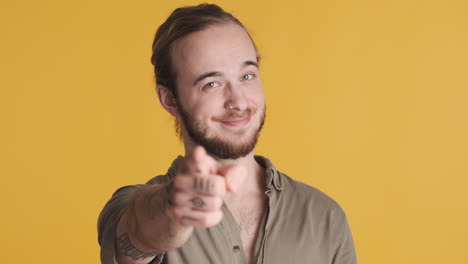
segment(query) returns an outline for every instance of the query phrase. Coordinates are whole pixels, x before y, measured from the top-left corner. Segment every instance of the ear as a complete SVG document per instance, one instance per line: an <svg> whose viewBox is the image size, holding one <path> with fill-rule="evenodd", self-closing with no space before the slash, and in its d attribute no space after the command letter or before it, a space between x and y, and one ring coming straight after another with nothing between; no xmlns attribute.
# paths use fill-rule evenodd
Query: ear
<svg viewBox="0 0 468 264"><path fill-rule="evenodd" d="M179 115L178 107L177 106L176 99L172 92L167 87L158 84L156 87L157 92L160 102L164 109L168 112L173 116L178 117Z"/></svg>

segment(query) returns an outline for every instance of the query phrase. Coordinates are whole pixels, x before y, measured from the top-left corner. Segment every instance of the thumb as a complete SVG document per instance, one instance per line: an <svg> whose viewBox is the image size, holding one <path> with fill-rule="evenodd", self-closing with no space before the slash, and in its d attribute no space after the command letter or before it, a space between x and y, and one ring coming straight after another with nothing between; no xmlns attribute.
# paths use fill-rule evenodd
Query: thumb
<svg viewBox="0 0 468 264"><path fill-rule="evenodd" d="M223 166L223 167L219 169L219 174L225 177L226 186L226 190L230 192L236 192L240 187L247 175L247 171L245 167L241 166L234 166L230 165L232 166Z"/></svg>

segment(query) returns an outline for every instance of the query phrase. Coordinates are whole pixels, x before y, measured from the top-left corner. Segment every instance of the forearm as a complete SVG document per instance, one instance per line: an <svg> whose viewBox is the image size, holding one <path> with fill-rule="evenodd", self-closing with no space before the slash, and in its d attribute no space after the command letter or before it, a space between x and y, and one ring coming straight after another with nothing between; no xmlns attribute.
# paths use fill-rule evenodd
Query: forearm
<svg viewBox="0 0 468 264"><path fill-rule="evenodd" d="M119 263L148 263L157 255L161 256L165 251L177 248L183 245L190 235L193 229L192 227L182 226L171 218L168 212L168 203L169 195L166 185L150 184L135 192L119 222L116 232L116 239L115 243L116 251L116 258Z"/></svg>
<svg viewBox="0 0 468 264"><path fill-rule="evenodd" d="M116 231L115 250L115 258L119 264L146 264L152 261L158 254L162 254L162 252L153 251L153 250L146 249L147 251L142 250L140 245L136 246L134 242L130 239L129 231L128 218L126 213L124 213L121 218ZM135 239L132 240L135 241Z"/></svg>

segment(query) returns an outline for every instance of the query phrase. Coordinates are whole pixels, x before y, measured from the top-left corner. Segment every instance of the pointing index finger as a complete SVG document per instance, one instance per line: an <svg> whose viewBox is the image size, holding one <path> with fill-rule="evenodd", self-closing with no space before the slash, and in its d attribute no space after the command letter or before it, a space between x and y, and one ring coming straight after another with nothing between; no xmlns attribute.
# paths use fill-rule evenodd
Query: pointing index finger
<svg viewBox="0 0 468 264"><path fill-rule="evenodd" d="M207 154L205 149L200 146L196 146L191 153L185 160L184 172L190 173L207 174L213 174L216 170L216 162Z"/></svg>

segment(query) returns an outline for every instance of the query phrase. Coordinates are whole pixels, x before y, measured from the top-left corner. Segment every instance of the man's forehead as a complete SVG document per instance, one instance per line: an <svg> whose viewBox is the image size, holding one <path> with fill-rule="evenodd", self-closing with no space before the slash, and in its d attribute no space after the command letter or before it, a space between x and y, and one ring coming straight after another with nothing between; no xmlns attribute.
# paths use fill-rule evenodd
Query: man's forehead
<svg viewBox="0 0 468 264"><path fill-rule="evenodd" d="M253 61L257 62L257 53L252 41L244 28L234 23L230 22L226 23L212 25L203 30L192 33L174 42L171 48L171 55L175 68L183 68L190 67L184 71L201 70L217 70L212 67L233 66L237 64L239 68L247 61Z"/></svg>

